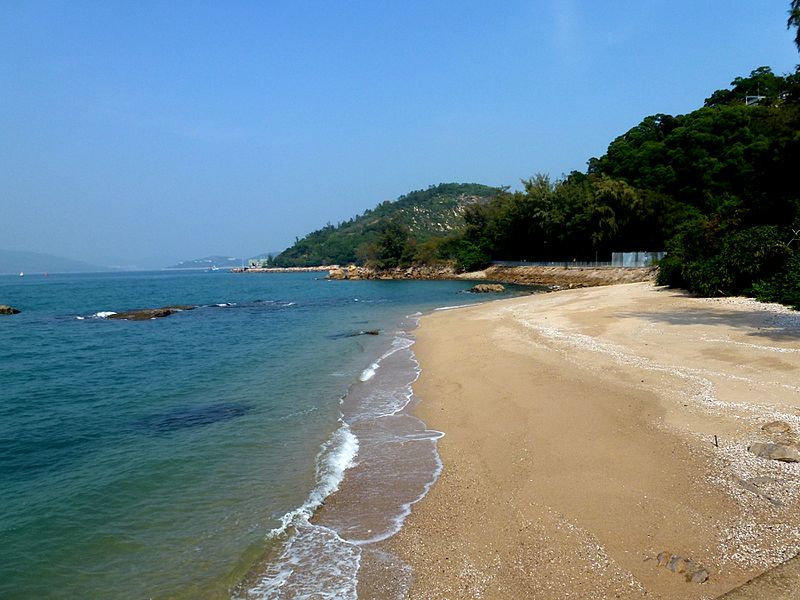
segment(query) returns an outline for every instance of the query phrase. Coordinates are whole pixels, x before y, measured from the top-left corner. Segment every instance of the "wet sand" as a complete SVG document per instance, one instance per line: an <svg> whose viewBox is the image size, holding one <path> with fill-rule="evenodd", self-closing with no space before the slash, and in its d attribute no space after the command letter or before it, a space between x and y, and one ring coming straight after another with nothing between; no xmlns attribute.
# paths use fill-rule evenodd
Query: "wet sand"
<svg viewBox="0 0 800 600"><path fill-rule="evenodd" d="M437 313L423 317L415 348L423 373L413 388L421 400L414 411L429 427L447 433L438 443L445 470L426 498L416 505L404 528L385 545L414 569L409 598L715 598L800 552L800 465L757 458L746 449L754 441L775 441L776 433L762 430L764 424L780 420L792 429L781 438L792 443L800 429L800 314L744 299L698 300L645 282L532 296ZM655 560L663 550L692 559L710 573L707 583L691 583Z"/></svg>

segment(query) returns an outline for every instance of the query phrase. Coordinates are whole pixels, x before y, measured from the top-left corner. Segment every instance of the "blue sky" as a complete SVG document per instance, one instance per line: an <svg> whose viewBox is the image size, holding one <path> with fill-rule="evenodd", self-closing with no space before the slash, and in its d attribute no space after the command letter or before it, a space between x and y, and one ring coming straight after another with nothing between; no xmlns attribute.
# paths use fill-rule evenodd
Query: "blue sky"
<svg viewBox="0 0 800 600"><path fill-rule="evenodd" d="M786 23L789 0L627 1L551 0L492 3L471 1L335 2L106 2L9 0L0 4L0 248L48 252L102 264L153 267L214 253L242 256L283 248L313 229L346 219L387 199L440 182L460 181L515 186L521 178L542 172L556 176L585 167L588 158L601 155L611 140L653 113L681 114L696 109L711 92L763 65L788 73L800 60Z"/></svg>

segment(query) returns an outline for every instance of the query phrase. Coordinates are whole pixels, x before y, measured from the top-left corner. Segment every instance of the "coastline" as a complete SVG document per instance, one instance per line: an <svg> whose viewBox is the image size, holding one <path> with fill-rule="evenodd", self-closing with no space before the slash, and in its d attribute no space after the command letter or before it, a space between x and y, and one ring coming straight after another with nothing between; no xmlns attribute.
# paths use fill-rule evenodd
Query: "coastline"
<svg viewBox="0 0 800 600"><path fill-rule="evenodd" d="M422 401L412 411L432 429L446 432L438 445L444 469L439 479L386 547L414 569L409 598L532 597L711 598L724 594L800 551L800 465L757 458L747 450L748 443L772 439L762 426L778 420L799 432L797 372L800 368L800 314L747 299L699 300L643 282L505 300L424 316L414 349L423 371L413 390ZM709 572L708 582L696 584L658 564L657 554L666 551L689 558Z"/></svg>

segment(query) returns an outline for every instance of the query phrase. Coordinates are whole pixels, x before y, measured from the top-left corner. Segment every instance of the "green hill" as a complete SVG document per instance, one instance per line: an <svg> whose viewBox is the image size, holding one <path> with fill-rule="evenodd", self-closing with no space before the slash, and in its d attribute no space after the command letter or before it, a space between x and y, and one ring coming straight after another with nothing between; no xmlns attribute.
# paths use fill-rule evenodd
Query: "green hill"
<svg viewBox="0 0 800 600"><path fill-rule="evenodd" d="M474 183L465 184L447 183L408 193L393 201L385 201L357 216L336 226L328 225L305 236L274 259L275 266L307 266L327 264L365 263L375 252L376 245L388 226L398 228L406 233L416 247L437 238L443 238L461 231L465 227L464 212L467 206L486 204L502 190L496 188Z"/></svg>

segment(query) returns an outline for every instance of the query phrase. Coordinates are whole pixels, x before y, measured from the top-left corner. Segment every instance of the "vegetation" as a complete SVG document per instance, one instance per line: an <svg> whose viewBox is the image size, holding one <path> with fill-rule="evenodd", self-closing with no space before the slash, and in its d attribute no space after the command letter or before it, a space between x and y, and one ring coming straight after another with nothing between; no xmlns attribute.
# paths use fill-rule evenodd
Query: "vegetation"
<svg viewBox="0 0 800 600"><path fill-rule="evenodd" d="M437 249L439 241L464 228L464 213L468 206L483 204L500 191L496 188L478 184L447 183L412 192L393 201L386 201L356 217L335 226L330 224L296 241L294 245L274 258L273 263L278 266L304 266L324 264L367 264L385 268L419 262L427 263L439 260Z"/></svg>
<svg viewBox="0 0 800 600"><path fill-rule="evenodd" d="M800 307L800 194L794 178L800 155L800 71L782 78L766 67L760 67L745 77L736 78L729 89L715 91L698 110L682 116L652 115L612 142L604 156L590 160L587 173L574 172L554 183L542 174L523 181L523 191L501 193L489 204L469 208L465 214L466 228L460 236L447 244L452 256L466 269L494 259L509 260L607 260L611 251L660 250L666 248L668 252L660 267L659 283L682 287L703 295L750 294Z"/></svg>

